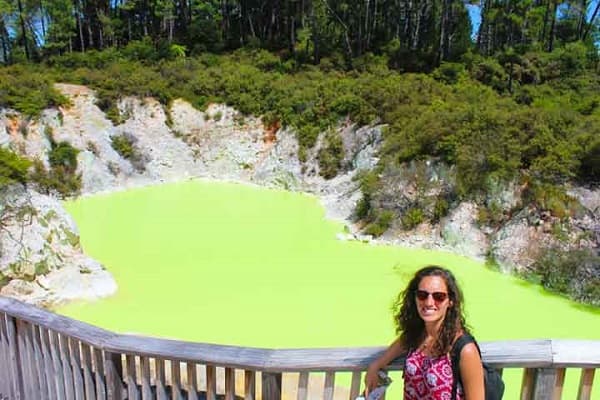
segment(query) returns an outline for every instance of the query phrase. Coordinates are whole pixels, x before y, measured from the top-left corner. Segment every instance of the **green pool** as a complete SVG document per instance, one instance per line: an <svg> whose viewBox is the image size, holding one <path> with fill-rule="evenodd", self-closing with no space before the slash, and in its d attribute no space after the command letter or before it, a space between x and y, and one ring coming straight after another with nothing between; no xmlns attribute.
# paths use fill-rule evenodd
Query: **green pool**
<svg viewBox="0 0 600 400"><path fill-rule="evenodd" d="M383 345L394 339L390 307L393 298L416 269L426 264L446 265L455 272L465 292L467 319L480 341L525 338L575 338L600 339L600 312L547 293L538 287L490 270L471 260L448 253L339 241L335 234L344 230L342 225L326 220L318 199L312 196L230 183L188 181L82 198L65 204L79 225L84 251L107 266L120 287L115 296L93 303L74 304L61 308L58 312L111 330L205 342L262 347L333 347ZM505 376L510 385L506 399L516 398L521 378L507 370ZM567 393L576 391L576 377L567 375ZM600 384L594 390L600 395Z"/></svg>

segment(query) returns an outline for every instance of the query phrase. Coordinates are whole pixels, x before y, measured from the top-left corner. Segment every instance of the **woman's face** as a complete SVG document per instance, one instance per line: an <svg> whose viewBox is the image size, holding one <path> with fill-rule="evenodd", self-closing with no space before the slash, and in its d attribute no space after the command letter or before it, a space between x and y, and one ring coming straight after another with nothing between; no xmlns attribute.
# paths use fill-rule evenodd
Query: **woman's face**
<svg viewBox="0 0 600 400"><path fill-rule="evenodd" d="M447 287L444 278L437 276L427 276L422 278L418 286L418 290L415 294L418 313L425 323L429 323L442 322L448 309L452 304L449 298Z"/></svg>

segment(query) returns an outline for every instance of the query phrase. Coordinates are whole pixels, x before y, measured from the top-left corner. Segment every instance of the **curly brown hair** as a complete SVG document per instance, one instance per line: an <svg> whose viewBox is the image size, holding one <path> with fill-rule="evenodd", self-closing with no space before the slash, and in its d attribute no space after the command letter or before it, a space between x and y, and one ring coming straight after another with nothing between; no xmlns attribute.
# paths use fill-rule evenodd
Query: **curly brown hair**
<svg viewBox="0 0 600 400"><path fill-rule="evenodd" d="M449 298L452 303L448 308L437 339L432 350L435 355L441 355L449 352L457 334L461 330L468 333L463 310L463 295L453 274L447 269L434 265L429 265L417 271L404 291L399 294L392 307L394 315L396 330L405 349L409 351L416 350L425 338L425 325L417 310L415 295L421 281L425 276L440 276L446 283Z"/></svg>

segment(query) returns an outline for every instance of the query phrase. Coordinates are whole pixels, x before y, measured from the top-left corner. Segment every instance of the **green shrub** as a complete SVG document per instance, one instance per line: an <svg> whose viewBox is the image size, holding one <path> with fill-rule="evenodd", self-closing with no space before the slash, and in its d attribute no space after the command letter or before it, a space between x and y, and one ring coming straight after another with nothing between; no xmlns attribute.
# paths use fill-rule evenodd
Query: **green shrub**
<svg viewBox="0 0 600 400"><path fill-rule="evenodd" d="M480 226L487 226L485 225L496 227L500 225L505 219L504 213L499 203L494 201L486 206L479 207L477 217L477 221Z"/></svg>
<svg viewBox="0 0 600 400"><path fill-rule="evenodd" d="M120 154L123 158L127 159L138 172L143 172L145 169L145 165L146 161L143 156L135 146L135 137L127 133L122 135L118 135L111 137L111 145L116 152Z"/></svg>
<svg viewBox="0 0 600 400"><path fill-rule="evenodd" d="M401 220L403 228L407 230L413 229L425 220L425 216L423 210L417 207L414 207L409 209L402 215Z"/></svg>
<svg viewBox="0 0 600 400"><path fill-rule="evenodd" d="M433 222L437 222L447 215L449 211L449 206L448 202L445 198L439 197L436 200L434 204L433 211Z"/></svg>
<svg viewBox="0 0 600 400"><path fill-rule="evenodd" d="M124 158L126 159L130 159L133 157L134 153L133 141L128 137L124 135L111 136L111 144L112 148Z"/></svg>
<svg viewBox="0 0 600 400"><path fill-rule="evenodd" d="M492 58L478 58L471 67L470 73L473 78L494 89L501 92L507 88L508 84L508 75L498 61Z"/></svg>
<svg viewBox="0 0 600 400"><path fill-rule="evenodd" d="M357 201L354 212L355 218L358 220L362 220L367 218L370 214L372 210L370 202L370 196L365 194Z"/></svg>
<svg viewBox="0 0 600 400"><path fill-rule="evenodd" d="M14 109L29 117L38 117L44 109L68 104L68 100L53 87L53 80L49 73L41 72L32 66L16 65L0 68L0 107Z"/></svg>
<svg viewBox="0 0 600 400"><path fill-rule="evenodd" d="M374 221L365 227L364 233L376 237L380 236L388 230L392 223L395 217L395 215L392 211L388 210L384 210L378 213Z"/></svg>
<svg viewBox="0 0 600 400"><path fill-rule="evenodd" d="M564 187L543 183L536 183L534 182L529 184L523 195L526 203L535 205L540 210L548 211L554 216L560 219L563 219L572 215L579 206L577 200L567 194Z"/></svg>
<svg viewBox="0 0 600 400"><path fill-rule="evenodd" d="M319 171L320 175L326 179L330 179L336 176L342 165L344 154L342 139L337 131L329 130L325 136L324 145L320 148L318 153Z"/></svg>
<svg viewBox="0 0 600 400"><path fill-rule="evenodd" d="M444 83L449 84L453 84L457 83L460 79L466 76L466 70L464 64L456 63L443 62L432 74L433 78Z"/></svg>
<svg viewBox="0 0 600 400"><path fill-rule="evenodd" d="M546 289L568 295L573 298L596 305L600 305L600 297L598 297L598 287L600 287L600 257L591 250L584 249L580 250L565 251L555 248L551 248L545 250L533 265L532 268L533 273L539 277L539 281Z"/></svg>
<svg viewBox="0 0 600 400"><path fill-rule="evenodd" d="M15 183L26 183L28 179L28 169L31 165L31 161L18 155L12 151L6 148L0 147L0 188Z"/></svg>
<svg viewBox="0 0 600 400"><path fill-rule="evenodd" d="M37 185L40 191L49 194L57 194L62 197L66 197L78 194L81 189L81 174L77 174L69 169L61 165L54 166L49 170L46 169L41 161L35 160L33 164L33 171L31 174L31 181Z"/></svg>
<svg viewBox="0 0 600 400"><path fill-rule="evenodd" d="M49 153L48 158L50 165L54 168L60 168L64 169L65 173L74 173L77 168L77 157L79 150L75 149L70 143L63 141L53 146Z"/></svg>
<svg viewBox="0 0 600 400"><path fill-rule="evenodd" d="M578 173L578 177L585 182L591 182L596 184L600 184L600 139L599 139L587 149L584 151Z"/></svg>

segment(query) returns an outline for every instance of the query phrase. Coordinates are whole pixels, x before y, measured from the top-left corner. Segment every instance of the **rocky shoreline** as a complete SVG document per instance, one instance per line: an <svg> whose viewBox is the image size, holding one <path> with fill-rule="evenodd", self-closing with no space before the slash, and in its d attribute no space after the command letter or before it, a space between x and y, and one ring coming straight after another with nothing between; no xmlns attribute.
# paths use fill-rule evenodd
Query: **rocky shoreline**
<svg viewBox="0 0 600 400"><path fill-rule="evenodd" d="M122 115L129 116L123 124L114 126L96 105L93 91L83 86L62 84L57 86L71 101L71 107L57 110L47 110L35 121L26 120L12 110L0 110L0 146L9 146L31 159L39 159L48 167L49 131L54 141L66 141L78 150L78 171L82 178L82 196L193 178L224 180L311 193L321 198L327 217L345 223L349 233L339 238L447 250L480 260L492 255L505 272L528 268L543 246L557 241L543 217L524 209L496 230L478 225L477 220L478 206L473 203L461 203L437 224L421 224L407 232L396 223L378 240L360 234L360 227L351 222L354 209L362 195L355 177L358 172L371 170L378 163L377 151L382 141L382 126L357 127L347 121L339 124L338 129L344 149L343 169L332 179L324 179L319 174L318 154L324 140L322 135L302 163L299 158L299 147L293 131L264 126L258 118L244 117L230 107L214 104L202 113L180 99L173 102L167 115L163 106L153 99L125 98L119 105ZM92 299L110 295L118 289L110 274L98 263L82 253L76 226L55 198L17 187L3 193L2 209L7 217L0 230L0 294L48 307L76 299ZM600 190L593 191L583 188L572 188L569 193L581 203L585 211L567 227L568 240L561 242L566 249L575 246L597 249L600 241ZM126 137L134 146L136 157L126 159L111 146L115 137ZM410 188L401 181L390 186L390 198L394 201L410 194ZM12 218L6 211L19 202L30 202L30 214ZM499 195L508 206L519 197L519 187L506 187Z"/></svg>

